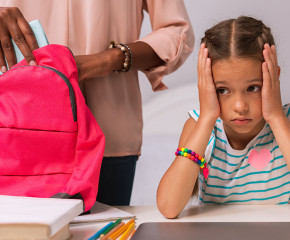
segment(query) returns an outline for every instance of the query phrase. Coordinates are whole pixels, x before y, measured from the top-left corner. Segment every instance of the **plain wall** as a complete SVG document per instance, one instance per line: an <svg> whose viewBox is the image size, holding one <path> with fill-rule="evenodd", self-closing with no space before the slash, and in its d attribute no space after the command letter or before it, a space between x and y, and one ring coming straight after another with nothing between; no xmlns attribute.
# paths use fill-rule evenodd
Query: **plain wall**
<svg viewBox="0 0 290 240"><path fill-rule="evenodd" d="M280 77L282 100L284 104L290 102L290 96L289 92L290 88L290 46L289 42L290 38L290 3L285 0L278 0L274 1L266 0L245 0L241 1L231 0L208 0L204 1L184 0L190 20L194 30L196 41L193 52L182 66L175 72L165 77L164 80L169 89L161 92L152 92L150 84L144 74L140 73L140 84L142 93L144 126L142 154L137 163L135 179L131 201L131 205L156 205L155 199L157 187L162 176L174 159L174 153L177 147L180 133L184 123L188 117L187 111L191 109L199 106L198 100L196 64L200 40L205 30L222 20L230 18L236 18L242 15L252 16L260 19L271 28L275 39L278 55L278 62L281 68L281 73ZM145 15L141 36L145 35L151 31L150 21L146 13ZM159 13L162 14L161 8Z"/></svg>

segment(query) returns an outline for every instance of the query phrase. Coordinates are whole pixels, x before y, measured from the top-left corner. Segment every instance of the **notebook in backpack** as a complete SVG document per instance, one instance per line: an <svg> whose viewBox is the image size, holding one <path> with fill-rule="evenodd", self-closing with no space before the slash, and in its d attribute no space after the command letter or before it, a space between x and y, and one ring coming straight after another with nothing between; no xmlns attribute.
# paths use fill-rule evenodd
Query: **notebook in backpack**
<svg viewBox="0 0 290 240"><path fill-rule="evenodd" d="M8 195L38 197L52 197L75 198L83 199L85 211L89 210L95 202L97 193L99 176L105 141L104 136L95 119L86 104L78 85L78 76L76 63L72 54L68 48L60 45L48 45L33 51L38 66L28 66L24 59L0 77L0 195Z"/></svg>

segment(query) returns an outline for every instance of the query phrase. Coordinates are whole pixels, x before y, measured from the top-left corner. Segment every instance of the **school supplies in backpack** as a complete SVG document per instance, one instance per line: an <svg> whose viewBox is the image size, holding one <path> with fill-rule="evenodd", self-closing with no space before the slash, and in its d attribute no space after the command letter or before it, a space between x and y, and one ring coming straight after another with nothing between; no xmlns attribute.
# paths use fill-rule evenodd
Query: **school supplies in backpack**
<svg viewBox="0 0 290 240"><path fill-rule="evenodd" d="M60 45L48 45L33 51L38 66L28 66L24 59L0 77L0 195L7 195L37 197L83 198L85 211L89 210L95 202L97 193L99 176L105 141L104 136L95 119L86 104L78 85L78 76L76 63L70 49Z"/></svg>

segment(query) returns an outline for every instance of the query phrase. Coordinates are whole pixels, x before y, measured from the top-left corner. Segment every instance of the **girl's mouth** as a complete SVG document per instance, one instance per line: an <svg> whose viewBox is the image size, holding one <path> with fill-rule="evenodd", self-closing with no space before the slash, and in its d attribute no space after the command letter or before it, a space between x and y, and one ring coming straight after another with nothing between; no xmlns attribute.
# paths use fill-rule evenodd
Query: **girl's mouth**
<svg viewBox="0 0 290 240"><path fill-rule="evenodd" d="M244 125L248 124L251 120L252 119L233 119L232 122L236 125Z"/></svg>

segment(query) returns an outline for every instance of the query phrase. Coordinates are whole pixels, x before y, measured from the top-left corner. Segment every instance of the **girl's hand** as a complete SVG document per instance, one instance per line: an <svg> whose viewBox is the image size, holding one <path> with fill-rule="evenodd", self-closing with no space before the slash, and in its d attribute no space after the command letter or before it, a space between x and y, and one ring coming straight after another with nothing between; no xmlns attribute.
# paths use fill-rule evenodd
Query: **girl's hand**
<svg viewBox="0 0 290 240"><path fill-rule="evenodd" d="M270 48L269 43L264 45L263 55L265 60L262 64L263 82L262 93L261 91L262 97L262 111L264 119L270 124L276 118L284 115L282 105L280 89L280 85L279 76L280 70L278 64L275 46L273 44Z"/></svg>
<svg viewBox="0 0 290 240"><path fill-rule="evenodd" d="M211 68L211 60L208 56L208 50L205 45L206 44L202 43L200 49L198 59L197 69L198 73L198 87L199 91L200 111L200 118L206 118L211 121L215 122L219 116L220 114L220 107L217 95L215 86L213 80Z"/></svg>
<svg viewBox="0 0 290 240"><path fill-rule="evenodd" d="M35 57L31 52L39 47L33 32L30 26L23 16L19 9L15 7L0 7L0 60L0 70L4 73L7 69L5 57L10 68L16 64L16 59L14 50L11 39L12 38L16 44L23 55L27 63L31 65L36 65Z"/></svg>

